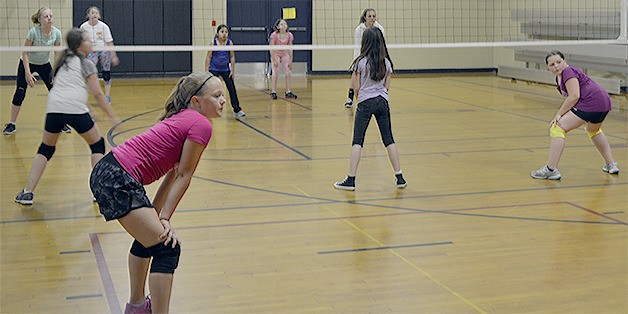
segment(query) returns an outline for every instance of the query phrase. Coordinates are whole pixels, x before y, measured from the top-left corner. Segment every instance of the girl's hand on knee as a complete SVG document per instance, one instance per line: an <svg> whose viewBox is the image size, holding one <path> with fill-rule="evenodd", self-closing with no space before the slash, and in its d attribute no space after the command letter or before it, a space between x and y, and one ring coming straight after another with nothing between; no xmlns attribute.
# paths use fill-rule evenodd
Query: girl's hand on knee
<svg viewBox="0 0 628 314"><path fill-rule="evenodd" d="M173 248L174 248L178 242L179 243L178 237L172 228L171 224L170 224L169 220L165 219L160 219L161 224L164 228L164 232L159 236L159 241L164 241L164 245L169 245L170 242L172 247Z"/></svg>

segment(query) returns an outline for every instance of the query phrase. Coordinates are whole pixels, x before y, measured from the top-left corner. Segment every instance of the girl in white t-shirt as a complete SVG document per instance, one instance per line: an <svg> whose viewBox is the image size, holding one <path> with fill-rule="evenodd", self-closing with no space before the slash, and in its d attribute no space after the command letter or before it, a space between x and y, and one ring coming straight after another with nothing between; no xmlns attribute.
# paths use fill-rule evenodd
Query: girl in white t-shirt
<svg viewBox="0 0 628 314"><path fill-rule="evenodd" d="M68 48L62 52L55 65L53 76L55 83L54 88L50 90L46 111L45 123L42 141L33 162L26 187L15 197L15 202L25 205L33 205L33 192L37 185L48 162L56 151L56 144L60 133L66 124L74 128L90 147L92 167L105 155L105 143L98 128L92 119L87 106L88 93L91 92L113 123L118 124L120 120L106 101L98 82L96 66L86 58L86 54L92 49L92 44L87 33L79 28L73 28L66 36Z"/></svg>
<svg viewBox="0 0 628 314"><path fill-rule="evenodd" d="M93 6L86 11L88 20L81 25L80 28L86 31L92 42L93 47L103 49L114 46L110 29L107 24L106 24L100 20L101 16L99 7ZM111 103L110 91L111 87L111 65L115 66L119 64L119 60L115 51L109 51L104 50L100 51L91 51L87 56L96 66L100 61L101 68L101 72L105 88L105 96L108 103Z"/></svg>

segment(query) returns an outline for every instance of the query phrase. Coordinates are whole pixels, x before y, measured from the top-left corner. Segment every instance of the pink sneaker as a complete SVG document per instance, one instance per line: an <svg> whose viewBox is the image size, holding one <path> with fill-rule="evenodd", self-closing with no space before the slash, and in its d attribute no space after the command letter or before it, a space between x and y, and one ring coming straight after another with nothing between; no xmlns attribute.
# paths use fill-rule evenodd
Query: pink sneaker
<svg viewBox="0 0 628 314"><path fill-rule="evenodd" d="M128 303L126 303L126 305L124 313L127 314L141 314L152 313L150 296L146 296L145 301L143 304L139 305L132 305Z"/></svg>

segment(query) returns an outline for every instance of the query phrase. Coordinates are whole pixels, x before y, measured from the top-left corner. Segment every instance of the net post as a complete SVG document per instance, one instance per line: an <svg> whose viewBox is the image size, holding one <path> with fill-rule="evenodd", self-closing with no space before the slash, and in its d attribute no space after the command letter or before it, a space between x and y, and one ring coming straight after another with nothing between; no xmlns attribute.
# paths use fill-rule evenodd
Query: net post
<svg viewBox="0 0 628 314"><path fill-rule="evenodd" d="M618 39L619 40L623 40L625 43L628 39L628 0L621 0L620 22L620 35Z"/></svg>

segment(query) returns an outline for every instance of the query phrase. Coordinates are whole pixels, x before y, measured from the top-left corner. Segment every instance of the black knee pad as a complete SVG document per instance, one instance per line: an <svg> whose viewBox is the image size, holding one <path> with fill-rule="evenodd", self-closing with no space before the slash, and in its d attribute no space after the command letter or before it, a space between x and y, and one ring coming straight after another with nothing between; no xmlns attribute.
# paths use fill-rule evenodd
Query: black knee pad
<svg viewBox="0 0 628 314"><path fill-rule="evenodd" d="M151 256L149 250L136 240L135 239L130 249L130 253L135 256L142 258L150 258Z"/></svg>
<svg viewBox="0 0 628 314"><path fill-rule="evenodd" d="M56 147L54 146L49 146L43 143L41 143L37 153L43 155L48 160L50 160L54 153L56 149Z"/></svg>
<svg viewBox="0 0 628 314"><path fill-rule="evenodd" d="M104 139L102 136L99 141L90 145L89 144L92 154L97 154L95 153L104 154L105 152L105 144Z"/></svg>
<svg viewBox="0 0 628 314"><path fill-rule="evenodd" d="M173 273L178 266L179 259L180 255L180 246L178 243L173 249L170 244L165 246L163 242L148 248L148 250L153 258L151 265L150 272L153 273Z"/></svg>
<svg viewBox="0 0 628 314"><path fill-rule="evenodd" d="M348 98L353 99L355 94L354 93L354 89L352 88L350 88L348 92Z"/></svg>
<svg viewBox="0 0 628 314"><path fill-rule="evenodd" d="M102 71L102 77L105 82L106 82L110 81L111 77L111 72L109 71Z"/></svg>
<svg viewBox="0 0 628 314"><path fill-rule="evenodd" d="M16 106L21 106L25 98L26 94L26 89L22 87L17 87L15 93L13 97L12 104Z"/></svg>

